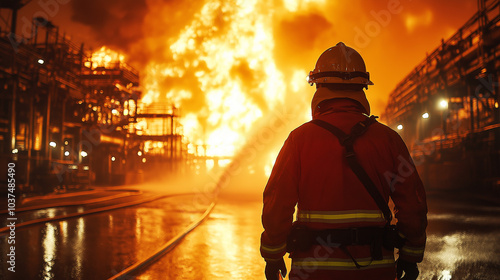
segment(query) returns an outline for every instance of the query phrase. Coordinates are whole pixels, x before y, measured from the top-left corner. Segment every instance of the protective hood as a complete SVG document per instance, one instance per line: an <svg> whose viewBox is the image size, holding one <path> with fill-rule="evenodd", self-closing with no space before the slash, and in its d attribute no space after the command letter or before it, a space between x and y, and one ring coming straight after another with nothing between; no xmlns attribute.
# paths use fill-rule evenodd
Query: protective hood
<svg viewBox="0 0 500 280"><path fill-rule="evenodd" d="M365 109L367 114L370 115L370 106L365 94L363 90L332 90L325 87L319 87L316 91L312 99L311 107L312 111L312 114L314 117L316 109L318 109L318 105L323 101L335 98L347 98L352 99L359 102Z"/></svg>

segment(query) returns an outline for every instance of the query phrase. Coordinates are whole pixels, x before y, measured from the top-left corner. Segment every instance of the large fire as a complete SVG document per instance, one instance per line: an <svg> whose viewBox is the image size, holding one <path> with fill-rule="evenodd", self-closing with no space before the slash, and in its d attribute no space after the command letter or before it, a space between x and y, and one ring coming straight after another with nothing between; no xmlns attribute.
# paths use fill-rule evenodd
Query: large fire
<svg viewBox="0 0 500 280"><path fill-rule="evenodd" d="M462 1L463 9L458 5L450 5L451 1L349 1L297 0L267 1L260 0L238 1L207 0L190 2L151 0L129 2L131 8L116 0L102 6L103 12L107 11L108 23L104 28L100 17L95 19L81 18L80 22L90 25L96 33L107 37L101 39L127 54L129 59L139 64L143 94L142 104L154 106L164 104L165 108L175 107L180 116L181 132L189 139L191 153L212 156L233 156L245 143L257 124L282 107L299 104L300 108L289 129L310 118L309 102L314 90L307 85L306 76L321 52L341 41L362 53L375 85L366 92L374 114L379 115L385 106L388 92L431 50L466 21L475 9L475 3ZM74 0L74 9L95 9L97 1ZM265 170L269 169L282 142L278 140L267 152L272 154ZM109 55L101 58L105 63ZM284 140L285 135L280 135L279 140ZM112 39L109 34L117 34ZM452 7L453 13L447 12Z"/></svg>
<svg viewBox="0 0 500 280"><path fill-rule="evenodd" d="M278 68L274 59L274 47L272 14L264 11L273 9L256 1L238 1L234 3L227 1L208 1L194 17L190 23L184 27L176 38L170 38L166 45L170 48L164 51L172 58L165 62L153 60L148 66L144 85L145 95L142 102L149 103L165 100L180 108L187 107L181 121L186 135L195 146L206 146L206 156L232 156L246 141L245 137L255 122L267 112L283 102L287 91L297 91L301 88L297 83L289 84L292 79L286 77ZM301 81L305 81L306 69L297 69ZM189 105L196 102L197 106Z"/></svg>
<svg viewBox="0 0 500 280"><path fill-rule="evenodd" d="M117 63L123 63L125 60L125 55L120 53L105 46L102 46L100 49L92 53L92 55L89 61L87 61L85 66L94 69L98 67L111 68Z"/></svg>

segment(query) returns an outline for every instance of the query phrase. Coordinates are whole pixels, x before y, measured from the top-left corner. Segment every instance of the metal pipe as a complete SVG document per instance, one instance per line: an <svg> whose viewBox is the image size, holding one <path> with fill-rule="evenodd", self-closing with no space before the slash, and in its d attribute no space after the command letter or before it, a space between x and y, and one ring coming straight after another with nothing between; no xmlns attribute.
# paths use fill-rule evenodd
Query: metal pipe
<svg viewBox="0 0 500 280"><path fill-rule="evenodd" d="M64 156L65 148L65 140L64 136L65 128L64 124L65 122L66 104L66 100L67 96L66 95L63 99L62 105L61 116L61 124L60 128L61 136L61 154L60 159L63 160L64 160L65 154Z"/></svg>
<svg viewBox="0 0 500 280"><path fill-rule="evenodd" d="M11 140L10 147L10 151L14 150L16 147L16 110L17 94L18 82L18 78L17 74L13 74L12 85L12 101L11 105L10 124L10 136ZM14 52L13 65L13 71L15 71L15 54Z"/></svg>
<svg viewBox="0 0 500 280"><path fill-rule="evenodd" d="M55 91L55 80L53 80L49 89L48 88L47 97L46 115L45 126L45 138L44 149L46 158L48 155L49 159L49 165L50 163L51 155L49 143L50 143L50 122L51 114L50 116L51 108L51 101L52 91Z"/></svg>
<svg viewBox="0 0 500 280"><path fill-rule="evenodd" d="M15 38L15 36L17 25L17 14L18 10L20 7L20 3L16 3L12 10L11 28L11 33L14 38ZM20 2L19 0L18 2Z"/></svg>
<svg viewBox="0 0 500 280"><path fill-rule="evenodd" d="M27 143L28 159L27 163L26 184L28 187L30 184L30 177L31 169L32 155L34 132L34 103L33 96L34 95L30 94L29 103L29 123Z"/></svg>
<svg viewBox="0 0 500 280"><path fill-rule="evenodd" d="M474 122L474 115L473 96L471 92L472 92L471 87L471 85L467 85L468 95L469 99L470 113L470 119L471 131L474 131L475 127Z"/></svg>

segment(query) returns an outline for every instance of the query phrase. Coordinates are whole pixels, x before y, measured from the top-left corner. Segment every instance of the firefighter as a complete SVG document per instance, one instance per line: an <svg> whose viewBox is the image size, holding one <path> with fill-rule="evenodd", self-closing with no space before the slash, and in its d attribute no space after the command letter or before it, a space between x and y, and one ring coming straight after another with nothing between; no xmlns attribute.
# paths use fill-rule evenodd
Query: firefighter
<svg viewBox="0 0 500 280"><path fill-rule="evenodd" d="M362 58L358 52L341 42L327 50L319 57L314 70L309 73L308 80L311 85L316 84L316 91L312 99L312 122L305 123L291 132L279 153L263 194L263 205L262 220L264 231L261 236L261 255L266 260L265 275L268 280L285 277L287 270L283 258L288 250L292 261L289 279L416 279L419 273L417 263L422 261L426 241L427 211L426 197L423 185L405 144L395 131L369 117L370 107L364 92L372 84ZM348 142L336 137L329 131L317 125L314 121L325 122L338 128L350 139L351 155L346 154ZM387 211L388 200L392 198L397 227L391 226L391 211ZM378 202L368 190L367 181L371 182L379 197ZM349 160L352 155L362 170L354 171ZM353 136L354 127L362 128L362 135ZM368 178L360 179L359 172L365 172ZM398 261L394 256L394 247L398 247ZM297 206L296 221L292 221Z"/></svg>

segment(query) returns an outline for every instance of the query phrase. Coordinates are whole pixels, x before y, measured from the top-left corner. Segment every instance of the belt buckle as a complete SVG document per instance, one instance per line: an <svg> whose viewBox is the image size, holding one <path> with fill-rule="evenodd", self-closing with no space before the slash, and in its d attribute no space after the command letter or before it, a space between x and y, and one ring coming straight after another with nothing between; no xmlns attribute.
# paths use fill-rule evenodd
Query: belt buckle
<svg viewBox="0 0 500 280"><path fill-rule="evenodd" d="M352 245L358 245L359 243L359 232L358 228L351 228L351 235Z"/></svg>

